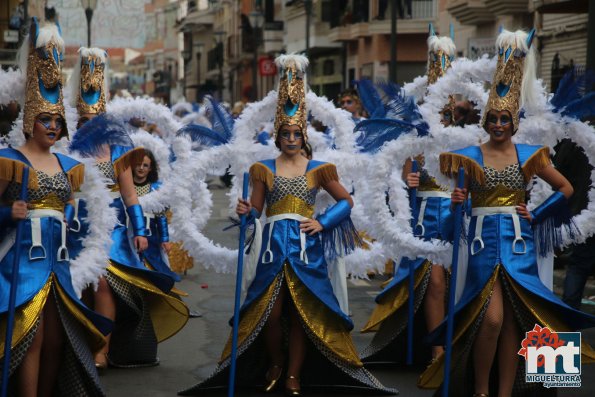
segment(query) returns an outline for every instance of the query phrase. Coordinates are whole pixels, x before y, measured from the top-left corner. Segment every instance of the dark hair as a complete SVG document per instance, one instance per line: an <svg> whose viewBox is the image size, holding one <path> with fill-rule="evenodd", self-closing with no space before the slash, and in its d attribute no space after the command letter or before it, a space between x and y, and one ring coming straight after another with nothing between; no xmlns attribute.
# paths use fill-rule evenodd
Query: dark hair
<svg viewBox="0 0 595 397"><path fill-rule="evenodd" d="M302 150L303 150L306 155L307 158L310 159L313 157L313 150L311 145L309 144L311 143L306 142L303 146Z"/></svg>
<svg viewBox="0 0 595 397"><path fill-rule="evenodd" d="M150 150L146 149L143 151L145 152L145 156L149 158L151 162L151 170L148 174L147 177L147 181L150 183L154 183L158 181L159 180L158 171L158 164L155 159L154 155ZM141 162L145 159L143 155ZM137 165L136 163L135 166Z"/></svg>

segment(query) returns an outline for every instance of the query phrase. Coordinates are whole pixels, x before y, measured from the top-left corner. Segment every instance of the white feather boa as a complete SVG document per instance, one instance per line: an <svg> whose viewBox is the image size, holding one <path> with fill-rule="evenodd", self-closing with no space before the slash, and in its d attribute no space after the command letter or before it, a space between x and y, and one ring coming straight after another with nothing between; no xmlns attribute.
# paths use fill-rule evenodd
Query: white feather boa
<svg viewBox="0 0 595 397"><path fill-rule="evenodd" d="M86 220L89 225L89 232L83 241L83 249L76 258L70 261L70 268L74 290L79 296L84 288L91 284L95 287L100 276L104 275L108 264L111 241L111 233L117 221L116 210L110 207L112 199L106 186L106 180L96 166L94 159L84 159L71 154L68 155L85 164L85 180L77 196L86 202L86 206L88 213Z"/></svg>
<svg viewBox="0 0 595 397"><path fill-rule="evenodd" d="M16 69L10 69L6 70L0 69L0 104L7 104L13 101L16 101L20 103L24 103L25 79L20 70Z"/></svg>
<svg viewBox="0 0 595 397"><path fill-rule="evenodd" d="M107 112L121 119L124 123L128 123L129 120L134 117L140 118L150 124L155 124L163 134L163 138L168 142L174 138L176 132L183 126L180 122L175 119L170 109L163 105L155 103L152 99L138 97L136 98L116 98L110 101L107 105Z"/></svg>

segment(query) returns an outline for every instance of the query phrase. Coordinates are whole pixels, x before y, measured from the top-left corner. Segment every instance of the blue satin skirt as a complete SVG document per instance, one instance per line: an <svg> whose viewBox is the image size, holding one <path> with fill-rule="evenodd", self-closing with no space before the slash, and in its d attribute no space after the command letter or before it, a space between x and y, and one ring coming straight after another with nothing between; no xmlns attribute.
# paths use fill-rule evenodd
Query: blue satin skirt
<svg viewBox="0 0 595 397"><path fill-rule="evenodd" d="M283 265L287 262L300 280L316 298L337 316L349 330L353 329L353 324L348 315L342 312L335 296L328 276L328 272L321 241L319 235L311 236L306 235L306 242L305 246L308 263L300 259L301 248L299 222L291 219L277 221L272 224L274 228L270 240L270 248L273 253L273 257L271 263L263 263L263 256L269 241L269 232L271 224L266 224L263 230L262 248L260 254L260 259L257 266L255 278L249 287L245 301L241 309L241 314L264 293L282 270Z"/></svg>
<svg viewBox="0 0 595 397"><path fill-rule="evenodd" d="M181 277L170 269L169 265L166 258L166 254L161 247L161 241L158 229L158 224L156 219L152 218L150 220L150 234L147 238L148 242L148 248L143 253L144 258L155 271L165 274L172 278L177 282L181 281Z"/></svg>
<svg viewBox="0 0 595 397"><path fill-rule="evenodd" d="M74 290L71 278L69 261L59 261L57 255L58 249L61 244L61 232L62 222L52 217L40 218L42 242L45 252L45 257L42 250L37 248L31 253L35 259L30 259L30 248L32 247L31 220L23 220L23 236L15 243L20 244L19 272L18 277L19 282L17 290L16 303L17 308L31 301L48 283L53 274L61 290L65 292L68 298L84 316L90 320L99 331L105 335L111 332L112 322L86 307L80 300ZM0 314L6 313L8 308L13 266L16 248L16 244L13 245L0 262ZM7 238L12 229L2 229L3 238Z"/></svg>

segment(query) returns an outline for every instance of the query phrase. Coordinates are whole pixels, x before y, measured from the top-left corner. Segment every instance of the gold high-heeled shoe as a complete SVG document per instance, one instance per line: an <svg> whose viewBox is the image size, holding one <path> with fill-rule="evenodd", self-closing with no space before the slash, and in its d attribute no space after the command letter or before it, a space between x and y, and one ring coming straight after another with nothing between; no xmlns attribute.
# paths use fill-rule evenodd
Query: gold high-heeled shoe
<svg viewBox="0 0 595 397"><path fill-rule="evenodd" d="M300 396L301 394L301 390L299 382L300 382L299 378L289 375L291 376L287 376L286 380L293 380L297 381L297 386L293 387L290 387L286 384L285 390L287 395L290 396Z"/></svg>
<svg viewBox="0 0 595 397"><path fill-rule="evenodd" d="M277 365L272 365L267 371L266 376L265 374L266 380L266 381L270 383L265 387L264 391L268 393L269 392L273 391L277 385L279 380L281 377L283 370L281 366ZM277 375L274 379L270 379L270 373L272 369L278 369L278 373Z"/></svg>
<svg viewBox="0 0 595 397"><path fill-rule="evenodd" d="M95 366L98 371L102 371L107 369L108 367L108 362L107 353L99 353L95 358ZM102 358L99 361L98 358Z"/></svg>

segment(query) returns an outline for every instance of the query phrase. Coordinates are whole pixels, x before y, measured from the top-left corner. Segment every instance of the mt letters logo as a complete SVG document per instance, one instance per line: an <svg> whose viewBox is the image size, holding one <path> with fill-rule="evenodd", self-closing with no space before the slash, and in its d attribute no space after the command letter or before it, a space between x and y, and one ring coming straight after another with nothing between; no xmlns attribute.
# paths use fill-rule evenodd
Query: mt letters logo
<svg viewBox="0 0 595 397"><path fill-rule="evenodd" d="M542 382L544 387L581 387L581 332L555 332L546 327L536 324L532 331L526 332L526 336L522 343L518 354L526 358L526 382Z"/></svg>

